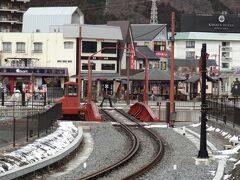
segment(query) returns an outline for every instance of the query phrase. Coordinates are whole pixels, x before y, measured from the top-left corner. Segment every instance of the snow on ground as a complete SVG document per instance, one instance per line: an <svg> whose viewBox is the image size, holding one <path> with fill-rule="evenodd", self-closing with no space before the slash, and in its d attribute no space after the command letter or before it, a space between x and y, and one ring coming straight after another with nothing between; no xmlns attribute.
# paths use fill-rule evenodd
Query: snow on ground
<svg viewBox="0 0 240 180"><path fill-rule="evenodd" d="M233 168L234 170L239 163L240 165L240 159L239 161L236 159L231 157L231 155L233 155L239 153L240 147L240 145L235 146L233 147L235 148L221 151L217 151L222 155L215 155L214 157L217 159L224 159L226 160L235 162L237 161L239 162L235 163ZM225 139L229 139L229 142L234 143L235 143L239 144L239 140L237 136L233 136L229 133L228 132L224 132L224 131L218 128L215 128L211 126L207 128L207 132L214 131L218 133L224 137ZM224 179L228 179L232 176L230 173L229 175L225 175L223 179L226 180Z"/></svg>
<svg viewBox="0 0 240 180"><path fill-rule="evenodd" d="M61 122L60 121L59 126L55 132L45 137L38 139L34 142L23 147L15 151L9 153L5 153L1 155L0 156L0 173L25 165L35 162L36 162L49 156L53 155L63 149L71 143L75 138L78 134L78 129L74 126L72 122Z"/></svg>

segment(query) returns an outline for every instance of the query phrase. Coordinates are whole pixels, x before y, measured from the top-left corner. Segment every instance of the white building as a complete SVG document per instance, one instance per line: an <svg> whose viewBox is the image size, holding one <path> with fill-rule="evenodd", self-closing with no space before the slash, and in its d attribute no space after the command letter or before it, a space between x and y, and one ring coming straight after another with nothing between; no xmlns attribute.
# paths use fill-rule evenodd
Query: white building
<svg viewBox="0 0 240 180"><path fill-rule="evenodd" d="M60 87L66 79L70 74L70 76L76 74L76 38L64 38L62 33L0 33L0 45L1 69L0 73L1 81L12 82L12 85L21 87L23 83L26 83L31 81L32 76L34 76L35 82L38 85L49 83L56 83L53 85Z"/></svg>
<svg viewBox="0 0 240 180"><path fill-rule="evenodd" d="M107 47L117 47L119 40L122 40L122 36L120 27L107 26L103 25L99 26L93 25L69 25L67 26L60 26L62 33L0 33L0 56L1 60L0 73L0 80L4 80L13 86L22 86L23 83L27 81L31 81L31 77L34 76L36 84L40 85L44 83L51 83L51 81L59 81L58 86L63 86L63 82L67 80L67 78L76 75L78 71L78 62L77 60L80 53L81 61L81 70L83 74L83 79L87 80L84 76L88 71L87 67L88 57L99 51L91 60L92 64L92 71L100 76L104 77L111 88L111 92L113 92L113 82L114 76L117 76L119 60L118 55L118 49L105 49L101 51L102 48ZM81 47L81 52L77 51ZM81 38L81 45L79 43Z"/></svg>
<svg viewBox="0 0 240 180"><path fill-rule="evenodd" d="M27 10L24 14L23 19L23 28L22 32L60 32L59 26L61 26L67 24L84 24L84 16L80 9L77 7L32 7Z"/></svg>
<svg viewBox="0 0 240 180"><path fill-rule="evenodd" d="M240 35L237 33L222 33L200 32L177 32L175 38L175 50L174 55L175 59L197 59L201 56L201 52L202 44L205 43L207 44L207 52L209 55L209 59L215 59L218 65L220 64L220 72L232 71L236 67L240 67Z"/></svg>

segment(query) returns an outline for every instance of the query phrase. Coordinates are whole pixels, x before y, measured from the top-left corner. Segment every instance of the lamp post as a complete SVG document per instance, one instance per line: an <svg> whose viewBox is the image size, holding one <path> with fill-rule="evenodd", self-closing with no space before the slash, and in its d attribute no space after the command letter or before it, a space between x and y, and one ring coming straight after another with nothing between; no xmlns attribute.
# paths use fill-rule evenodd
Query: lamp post
<svg viewBox="0 0 240 180"><path fill-rule="evenodd" d="M174 127L174 120L171 118L175 117L173 115L175 111L174 104L174 44L175 28L175 12L172 12L172 22L171 26L172 30L171 35L171 52L170 73L171 76L170 81L170 120L169 125L170 127Z"/></svg>
<svg viewBox="0 0 240 180"><path fill-rule="evenodd" d="M206 54L206 44L202 44L201 57L201 69L202 79L201 96L201 103L202 101L201 110L201 128L200 145L200 149L198 154L198 158L208 158L207 145L207 144L206 123L207 106L206 101Z"/></svg>
<svg viewBox="0 0 240 180"><path fill-rule="evenodd" d="M221 51L221 45L219 45L218 59L218 76L220 76L221 65L220 63L221 55L220 57ZM221 94L220 90L221 92L221 82L218 77L218 98Z"/></svg>

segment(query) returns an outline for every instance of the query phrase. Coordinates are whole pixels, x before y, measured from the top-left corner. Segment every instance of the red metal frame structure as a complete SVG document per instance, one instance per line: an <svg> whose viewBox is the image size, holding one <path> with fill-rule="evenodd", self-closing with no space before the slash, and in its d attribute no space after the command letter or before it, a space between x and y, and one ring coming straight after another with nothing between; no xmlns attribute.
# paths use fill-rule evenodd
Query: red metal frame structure
<svg viewBox="0 0 240 180"><path fill-rule="evenodd" d="M148 69L148 59L143 53L139 52L138 52L141 56L145 58L145 64L146 62L145 69L145 78L144 97L144 103L136 103L130 107L129 114L139 119L144 122L159 121L159 118L157 118L151 109L148 105L148 88L149 84ZM96 117L98 117L91 114L97 112L98 112L97 109L96 105L93 103L91 93L92 76L91 69L91 62L90 60L93 56L102 51L105 49L124 49L129 51L130 49L130 53L132 53L131 48L117 47L104 47L90 56L88 58L88 87L87 104L86 115L87 119L92 119Z"/></svg>
<svg viewBox="0 0 240 180"><path fill-rule="evenodd" d="M92 99L91 94L92 75L91 72L91 64L90 60L93 56L102 51L105 49L122 49L129 50L131 54L132 53L131 48L117 47L105 47L101 49L90 56L88 58L88 86L87 103L90 103ZM141 56L145 58L146 67L145 70L145 80L144 97L144 103L147 104L148 104L148 88L149 84L148 71L148 59L143 53L139 52L138 52Z"/></svg>
<svg viewBox="0 0 240 180"><path fill-rule="evenodd" d="M174 103L174 44L175 28L175 12L172 12L172 18L171 22L172 20L171 29L171 55L170 72L171 77L170 82L170 120L169 125L170 127L174 127L174 122L172 118L173 118L173 113L175 112Z"/></svg>

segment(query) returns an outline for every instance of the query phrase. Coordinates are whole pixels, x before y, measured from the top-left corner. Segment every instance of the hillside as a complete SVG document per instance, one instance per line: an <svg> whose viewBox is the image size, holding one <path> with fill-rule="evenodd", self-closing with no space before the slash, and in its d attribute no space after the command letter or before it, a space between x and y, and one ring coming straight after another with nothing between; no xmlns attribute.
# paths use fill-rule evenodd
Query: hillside
<svg viewBox="0 0 240 180"><path fill-rule="evenodd" d="M151 0L117 0L119 1L113 0L53 0L49 1L35 0L31 0L29 5L33 7L40 6L78 6L82 10L85 15L85 23L94 24L105 24L109 20L128 20L132 23L149 23L151 4ZM171 11L176 11L177 28L180 17L180 14L186 13L207 14L214 14L226 11L231 14L234 13L240 13L240 5L239 0L157 0L159 23L165 23L170 24L170 17Z"/></svg>

